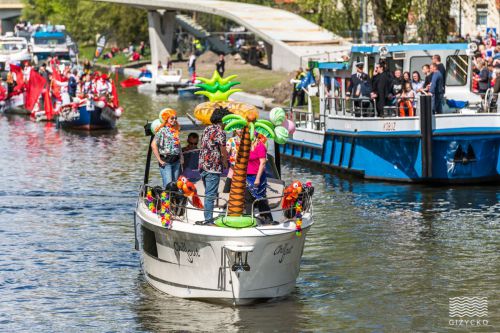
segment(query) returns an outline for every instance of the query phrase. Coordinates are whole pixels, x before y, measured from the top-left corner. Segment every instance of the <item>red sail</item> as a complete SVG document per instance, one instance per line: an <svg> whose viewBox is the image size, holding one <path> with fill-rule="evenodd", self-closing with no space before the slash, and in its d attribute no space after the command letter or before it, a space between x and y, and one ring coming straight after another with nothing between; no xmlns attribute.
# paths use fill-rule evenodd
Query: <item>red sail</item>
<svg viewBox="0 0 500 333"><path fill-rule="evenodd" d="M41 94L46 82L45 78L41 76L37 71L31 70L29 80L27 86L26 92L25 107L27 110L32 111Z"/></svg>

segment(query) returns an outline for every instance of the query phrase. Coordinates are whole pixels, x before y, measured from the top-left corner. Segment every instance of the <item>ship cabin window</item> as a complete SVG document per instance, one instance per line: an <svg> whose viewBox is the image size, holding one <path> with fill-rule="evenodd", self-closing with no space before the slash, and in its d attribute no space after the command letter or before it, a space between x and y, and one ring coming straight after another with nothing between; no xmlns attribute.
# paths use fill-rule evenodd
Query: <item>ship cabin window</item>
<svg viewBox="0 0 500 333"><path fill-rule="evenodd" d="M392 73L396 70L398 69L402 71L403 71L404 67L403 66L404 63L402 59L400 60L396 60L392 58L386 58L386 62L388 70Z"/></svg>
<svg viewBox="0 0 500 333"><path fill-rule="evenodd" d="M446 85L451 86L462 86L467 83L468 67L468 59L467 55L453 55L447 57L446 62Z"/></svg>
<svg viewBox="0 0 500 333"><path fill-rule="evenodd" d="M422 71L422 67L426 64L430 65L432 62L432 57L430 56L415 56L410 58L410 73L413 73L414 71L418 71L422 79L422 81L425 77L424 73Z"/></svg>

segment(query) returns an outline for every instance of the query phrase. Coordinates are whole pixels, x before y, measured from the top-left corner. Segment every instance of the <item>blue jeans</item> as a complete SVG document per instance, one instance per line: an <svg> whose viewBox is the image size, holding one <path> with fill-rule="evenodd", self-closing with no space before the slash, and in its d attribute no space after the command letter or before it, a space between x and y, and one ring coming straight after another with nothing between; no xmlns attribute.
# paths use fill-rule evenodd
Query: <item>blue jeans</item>
<svg viewBox="0 0 500 333"><path fill-rule="evenodd" d="M211 173L204 170L201 173L201 177L205 188L204 211L204 216L205 220L213 219L214 202L218 195L218 189L221 175L218 173Z"/></svg>
<svg viewBox="0 0 500 333"><path fill-rule="evenodd" d="M160 166L160 172L162 179L163 184L163 188L164 188L170 183L173 181L176 181L180 174L180 161L178 161L174 163L167 163L162 166Z"/></svg>

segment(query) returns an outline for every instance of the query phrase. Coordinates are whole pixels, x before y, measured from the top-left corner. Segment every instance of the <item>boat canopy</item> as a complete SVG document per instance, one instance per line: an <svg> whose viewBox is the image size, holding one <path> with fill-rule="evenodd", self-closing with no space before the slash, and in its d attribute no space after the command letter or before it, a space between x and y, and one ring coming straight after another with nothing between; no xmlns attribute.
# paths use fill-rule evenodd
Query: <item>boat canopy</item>
<svg viewBox="0 0 500 333"><path fill-rule="evenodd" d="M417 51L428 51L451 50L468 50L468 44L462 43L455 43L453 44L404 44L382 45L384 44L376 45L356 45L351 48L351 52L354 53L379 54L381 46L387 48L387 52L394 52Z"/></svg>
<svg viewBox="0 0 500 333"><path fill-rule="evenodd" d="M55 31L56 32L50 32L38 31L40 32L36 32L33 34L33 38L65 38L65 34L64 33Z"/></svg>

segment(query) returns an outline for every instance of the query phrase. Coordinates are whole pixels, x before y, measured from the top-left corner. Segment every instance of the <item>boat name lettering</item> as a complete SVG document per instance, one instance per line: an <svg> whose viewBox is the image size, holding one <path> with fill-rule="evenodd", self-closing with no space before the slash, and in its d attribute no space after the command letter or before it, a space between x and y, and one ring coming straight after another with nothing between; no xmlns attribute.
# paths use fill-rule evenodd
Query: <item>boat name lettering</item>
<svg viewBox="0 0 500 333"><path fill-rule="evenodd" d="M197 247L193 248L191 248L187 247L185 242L180 243L176 242L174 242L174 250L177 256L181 252L185 252L187 255L187 259L189 263L193 263L195 257L200 257L199 251Z"/></svg>
<svg viewBox="0 0 500 333"><path fill-rule="evenodd" d="M288 246L288 243L283 244L285 245L278 245L274 251L274 256L279 255L280 255L279 259L279 263L282 263L286 255L290 254L293 248L293 244L292 246Z"/></svg>
<svg viewBox="0 0 500 333"><path fill-rule="evenodd" d="M383 130L386 131L395 131L396 129L396 122L394 121L392 122L385 122L383 125Z"/></svg>

